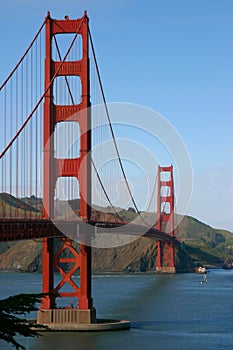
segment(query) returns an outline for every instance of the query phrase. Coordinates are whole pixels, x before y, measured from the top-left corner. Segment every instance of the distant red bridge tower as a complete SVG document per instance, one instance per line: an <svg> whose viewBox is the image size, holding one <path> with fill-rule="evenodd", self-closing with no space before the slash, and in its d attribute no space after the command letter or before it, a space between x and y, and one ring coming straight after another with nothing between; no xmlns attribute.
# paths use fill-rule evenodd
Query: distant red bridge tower
<svg viewBox="0 0 233 350"><path fill-rule="evenodd" d="M158 167L158 187L157 210L157 223L156 228L165 232L168 232L174 238L174 192L173 169L172 165L168 167ZM157 262L156 271L162 273L175 273L174 252L174 243L163 242L157 241Z"/></svg>

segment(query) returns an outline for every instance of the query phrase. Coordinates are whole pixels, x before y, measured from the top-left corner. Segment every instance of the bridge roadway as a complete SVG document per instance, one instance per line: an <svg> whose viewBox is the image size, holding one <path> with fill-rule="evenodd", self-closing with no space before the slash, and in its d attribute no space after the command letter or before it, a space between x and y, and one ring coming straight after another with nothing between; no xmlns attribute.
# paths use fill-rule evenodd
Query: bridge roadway
<svg viewBox="0 0 233 350"><path fill-rule="evenodd" d="M97 222L92 221L88 224L82 221L58 221L47 219L23 219L20 218L16 219L0 219L0 242L6 242L20 240L36 239L43 238L65 237L67 236L75 240L80 240L80 236L85 237L85 245L91 242L87 240L98 235L105 234L132 235L136 235L139 237L143 236L151 238L158 241L174 243L179 243L176 239L168 234L156 229L140 225L129 223Z"/></svg>

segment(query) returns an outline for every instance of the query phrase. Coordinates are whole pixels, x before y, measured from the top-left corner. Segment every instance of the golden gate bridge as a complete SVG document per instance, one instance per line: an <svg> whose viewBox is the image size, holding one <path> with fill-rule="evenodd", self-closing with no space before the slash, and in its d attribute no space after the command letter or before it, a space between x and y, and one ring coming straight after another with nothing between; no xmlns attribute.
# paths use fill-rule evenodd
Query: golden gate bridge
<svg viewBox="0 0 233 350"><path fill-rule="evenodd" d="M149 202L157 202L157 210L154 214L154 223L148 222L145 214L139 210L130 186L119 151L106 100L89 25L89 20L85 11L83 18L71 20L67 15L63 20L52 19L49 13L26 51L13 70L0 87L1 128L0 181L0 241L8 241L43 238L42 259L42 290L46 295L41 302L38 321L45 324L95 323L96 319L91 290L91 251L92 241L96 236L112 231L111 235L129 235L136 238L142 235L154 239L157 245L157 271L175 273L174 247L177 242L174 233L174 183L172 166L158 167L156 179L157 191L155 186ZM123 195L135 214L135 219L128 223L124 218L121 211L113 202L116 179L123 179L124 186ZM96 164L104 161L105 153L98 152L93 156L92 149L105 140L111 140L115 161L110 164L107 173L103 174ZM69 311L56 307L56 300L58 298L77 298L77 307ZM62 280L54 286L54 269L60 273ZM71 278L78 270L80 275L79 285ZM54 242L55 237L61 243L56 251ZM92 128L93 120L98 120L99 128ZM92 200L98 190L98 205ZM67 264L73 265L69 271L63 267ZM93 109L92 105L102 105L101 109ZM66 283L70 287L69 291L63 290ZM78 249L72 242L79 241ZM97 187L93 189L93 178ZM107 158L111 158L112 154L108 153ZM164 179L163 174L169 175Z"/></svg>

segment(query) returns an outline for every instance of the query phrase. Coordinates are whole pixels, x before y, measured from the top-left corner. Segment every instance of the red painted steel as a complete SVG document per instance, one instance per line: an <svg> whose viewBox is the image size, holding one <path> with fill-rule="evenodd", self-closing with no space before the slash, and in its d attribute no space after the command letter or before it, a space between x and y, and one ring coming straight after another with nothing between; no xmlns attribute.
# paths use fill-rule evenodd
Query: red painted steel
<svg viewBox="0 0 233 350"><path fill-rule="evenodd" d="M45 70L45 89L46 93L44 103L44 165L43 200L44 204L43 211L43 218L52 219L54 215L54 199L56 183L58 177L74 177L79 181L80 197L80 216L81 220L89 222L91 218L91 209L89 205L91 202L91 171L90 167L91 133L90 129L91 123L91 117L89 109L90 105L89 61L88 44L88 18L85 12L83 17L75 20L71 20L66 16L64 20L56 20L51 18L49 14L46 19L46 47ZM50 293L47 297L42 300L41 309L47 310L55 307L55 296L66 297L74 297L78 299L78 305L79 309L88 309L92 308L91 288L91 248L85 245L85 232L82 232L83 238L78 251L73 247L69 238L61 238L61 246L58 251L54 254L53 249L53 238L44 238L43 245L43 293ZM81 136L80 143L80 157L73 159L58 159L54 157L54 140L52 136L54 132L56 124L67 120L70 116L73 122L79 123ZM53 87L54 73L56 76L79 76L81 81L82 91L81 100L80 104L71 106L55 105L53 102ZM68 61L61 63L52 60L52 39L54 35L69 33L80 34L82 38L82 59L78 61ZM54 288L54 266L59 271L62 277L62 281ZM80 271L80 286L78 286L72 281L72 276L79 267ZM75 263L69 272L65 272L59 264L64 263ZM59 256L63 251L68 249L74 257L65 259ZM60 290L66 282L72 287L73 292L61 292ZM74 115L74 113L78 111L81 113ZM82 162L82 170L79 169Z"/></svg>
<svg viewBox="0 0 233 350"><path fill-rule="evenodd" d="M170 236L174 239L174 190L173 169L173 165L165 167L158 166L158 185L157 208L158 217L157 221L156 228L164 232L169 232ZM157 246L157 270L159 271L164 268L170 268L171 270L175 268L174 259L174 242L163 242L158 241ZM167 177L165 181L162 178L163 173L167 173ZM167 187L167 192L164 196L164 190L162 194L163 187Z"/></svg>

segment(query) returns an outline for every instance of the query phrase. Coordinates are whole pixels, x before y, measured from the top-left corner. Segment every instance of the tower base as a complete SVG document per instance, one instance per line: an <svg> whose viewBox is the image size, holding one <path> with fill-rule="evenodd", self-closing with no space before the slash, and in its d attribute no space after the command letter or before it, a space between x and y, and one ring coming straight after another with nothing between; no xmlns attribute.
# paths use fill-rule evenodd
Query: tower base
<svg viewBox="0 0 233 350"><path fill-rule="evenodd" d="M69 324L87 324L96 323L96 311L93 307L93 309L84 310L76 309L67 309L62 309L39 310L37 316L37 323L43 325L48 325L64 324L62 325Z"/></svg>
<svg viewBox="0 0 233 350"><path fill-rule="evenodd" d="M130 321L124 320L100 319L96 319L96 312L94 308L89 310L71 309L61 309L39 310L38 313L37 320L33 321L36 325L35 330L42 332L74 331L78 332L83 331L102 331L125 330L130 329Z"/></svg>
<svg viewBox="0 0 233 350"><path fill-rule="evenodd" d="M165 273L170 274L175 274L176 272L176 271L175 267L171 267L167 266L168 267L156 267L156 272L158 273L162 273L167 274Z"/></svg>

